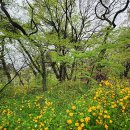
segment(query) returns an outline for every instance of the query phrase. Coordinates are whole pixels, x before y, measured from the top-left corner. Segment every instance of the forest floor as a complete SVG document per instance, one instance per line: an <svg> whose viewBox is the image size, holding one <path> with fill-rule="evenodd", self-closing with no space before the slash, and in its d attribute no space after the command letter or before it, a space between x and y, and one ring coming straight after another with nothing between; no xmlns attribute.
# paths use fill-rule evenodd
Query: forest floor
<svg viewBox="0 0 130 130"><path fill-rule="evenodd" d="M89 87L82 83L78 81L77 82L71 81L67 81L61 84L58 84L54 86L49 87L48 91L43 93L41 88L37 87L32 89L27 87L14 87L16 88L10 86L3 94L0 100L0 130L129 130L130 126L130 85L124 80L119 80L113 79L111 80L103 81L99 84L91 84Z"/></svg>

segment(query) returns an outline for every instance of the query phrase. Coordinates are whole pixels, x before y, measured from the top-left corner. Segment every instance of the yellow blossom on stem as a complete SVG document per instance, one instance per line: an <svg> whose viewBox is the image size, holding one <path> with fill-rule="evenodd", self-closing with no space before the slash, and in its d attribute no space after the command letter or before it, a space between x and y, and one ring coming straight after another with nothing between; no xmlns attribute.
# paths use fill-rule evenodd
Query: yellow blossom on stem
<svg viewBox="0 0 130 130"><path fill-rule="evenodd" d="M92 109L90 108L89 107L88 112L92 112Z"/></svg>
<svg viewBox="0 0 130 130"><path fill-rule="evenodd" d="M92 113L93 116L96 116L96 113Z"/></svg>
<svg viewBox="0 0 130 130"><path fill-rule="evenodd" d="M114 121L110 120L109 122L112 123Z"/></svg>
<svg viewBox="0 0 130 130"><path fill-rule="evenodd" d="M107 115L104 115L104 118L107 118Z"/></svg>
<svg viewBox="0 0 130 130"><path fill-rule="evenodd" d="M44 126L44 123L40 122L40 127Z"/></svg>
<svg viewBox="0 0 130 130"><path fill-rule="evenodd" d="M76 106L72 106L72 110L76 110Z"/></svg>
<svg viewBox="0 0 130 130"><path fill-rule="evenodd" d="M84 127L84 123L83 124L82 122L81 127Z"/></svg>
<svg viewBox="0 0 130 130"><path fill-rule="evenodd" d="M95 100L96 100L96 97L92 98Z"/></svg>
<svg viewBox="0 0 130 130"><path fill-rule="evenodd" d="M119 102L120 105L123 106L123 102Z"/></svg>
<svg viewBox="0 0 130 130"><path fill-rule="evenodd" d="M87 117L86 116L85 121L87 125L90 120L90 117Z"/></svg>
<svg viewBox="0 0 130 130"><path fill-rule="evenodd" d="M80 126L79 125L78 130L82 130L82 127Z"/></svg>
<svg viewBox="0 0 130 130"><path fill-rule="evenodd" d="M96 124L99 124L99 122L96 118Z"/></svg>
<svg viewBox="0 0 130 130"><path fill-rule="evenodd" d="M80 119L80 122L84 122L84 119Z"/></svg>
<svg viewBox="0 0 130 130"><path fill-rule="evenodd" d="M69 113L69 110L67 108L66 113Z"/></svg>
<svg viewBox="0 0 130 130"><path fill-rule="evenodd" d="M73 114L74 113L69 113L69 117L70 115L72 118Z"/></svg>
<svg viewBox="0 0 130 130"><path fill-rule="evenodd" d="M100 111L99 115L102 116L102 113Z"/></svg>
<svg viewBox="0 0 130 130"><path fill-rule="evenodd" d="M48 130L48 127L47 127L45 128L44 129L44 130Z"/></svg>
<svg viewBox="0 0 130 130"><path fill-rule="evenodd" d="M106 109L104 112L106 115L108 113Z"/></svg>
<svg viewBox="0 0 130 130"><path fill-rule="evenodd" d="M100 86L102 86L101 82L99 85Z"/></svg>
<svg viewBox="0 0 130 130"><path fill-rule="evenodd" d="M99 105L98 104L97 109L100 109L101 106Z"/></svg>
<svg viewBox="0 0 130 130"><path fill-rule="evenodd" d="M79 126L79 123L75 123L75 126Z"/></svg>
<svg viewBox="0 0 130 130"><path fill-rule="evenodd" d="M107 114L107 118L110 118L109 114L108 116Z"/></svg>
<svg viewBox="0 0 130 130"><path fill-rule="evenodd" d="M120 99L121 103L123 100L124 99Z"/></svg>
<svg viewBox="0 0 130 130"><path fill-rule="evenodd" d="M106 130L108 130L108 125L106 123L104 126Z"/></svg>
<svg viewBox="0 0 130 130"><path fill-rule="evenodd" d="M125 106L122 106L123 111L125 108Z"/></svg>
<svg viewBox="0 0 130 130"><path fill-rule="evenodd" d="M67 120L67 124L72 124L72 120L68 119L70 120Z"/></svg>
<svg viewBox="0 0 130 130"><path fill-rule="evenodd" d="M91 110L96 110L96 107L94 106L90 107L93 109Z"/></svg>
<svg viewBox="0 0 130 130"><path fill-rule="evenodd" d="M126 100L130 97L126 96L122 99Z"/></svg>

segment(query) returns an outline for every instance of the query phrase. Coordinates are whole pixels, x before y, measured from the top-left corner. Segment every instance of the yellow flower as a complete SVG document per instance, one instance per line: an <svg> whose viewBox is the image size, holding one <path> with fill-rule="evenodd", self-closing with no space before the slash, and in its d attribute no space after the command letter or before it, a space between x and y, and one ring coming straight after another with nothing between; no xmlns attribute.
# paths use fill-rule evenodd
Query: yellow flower
<svg viewBox="0 0 130 130"><path fill-rule="evenodd" d="M111 107L114 108L115 108L113 104Z"/></svg>
<svg viewBox="0 0 130 130"><path fill-rule="evenodd" d="M91 110L96 110L96 107L94 106L90 107L93 109Z"/></svg>
<svg viewBox="0 0 130 130"><path fill-rule="evenodd" d="M121 111L124 112L124 110Z"/></svg>
<svg viewBox="0 0 130 130"><path fill-rule="evenodd" d="M95 100L96 100L96 97L92 98Z"/></svg>
<svg viewBox="0 0 130 130"><path fill-rule="evenodd" d="M39 121L36 119L32 120L36 123Z"/></svg>
<svg viewBox="0 0 130 130"><path fill-rule="evenodd" d="M85 121L87 125L90 120L90 117L87 117L86 116Z"/></svg>
<svg viewBox="0 0 130 130"><path fill-rule="evenodd" d="M6 112L5 108L2 113L3 114L7 113Z"/></svg>
<svg viewBox="0 0 130 130"><path fill-rule="evenodd" d="M78 130L82 130L82 127L80 126L79 125Z"/></svg>
<svg viewBox="0 0 130 130"><path fill-rule="evenodd" d="M110 107L114 108L118 105L115 104Z"/></svg>
<svg viewBox="0 0 130 130"><path fill-rule="evenodd" d="M106 130L108 130L108 125L106 123L104 126Z"/></svg>
<svg viewBox="0 0 130 130"><path fill-rule="evenodd" d="M80 122L84 122L84 119L80 119Z"/></svg>
<svg viewBox="0 0 130 130"><path fill-rule="evenodd" d="M107 114L107 118L110 118L109 114L108 116Z"/></svg>
<svg viewBox="0 0 130 130"><path fill-rule="evenodd" d="M72 118L73 114L74 113L69 113L69 117L70 115Z"/></svg>
<svg viewBox="0 0 130 130"><path fill-rule="evenodd" d="M108 121L111 123L112 123L112 120Z"/></svg>
<svg viewBox="0 0 130 130"><path fill-rule="evenodd" d="M105 111L103 112L107 114L108 113L106 109Z"/></svg>
<svg viewBox="0 0 130 130"><path fill-rule="evenodd" d="M99 123L101 126L103 123L101 119Z"/></svg>
<svg viewBox="0 0 130 130"><path fill-rule="evenodd" d="M104 118L107 118L107 115L104 115Z"/></svg>
<svg viewBox="0 0 130 130"><path fill-rule="evenodd" d="M102 86L102 84L99 84L99 86Z"/></svg>
<svg viewBox="0 0 130 130"><path fill-rule="evenodd" d="M42 115L40 115L36 117L40 119L41 117L42 119Z"/></svg>
<svg viewBox="0 0 130 130"><path fill-rule="evenodd" d="M47 127L45 128L44 129L44 130L48 130L48 127Z"/></svg>
<svg viewBox="0 0 130 130"><path fill-rule="evenodd" d="M40 122L40 127L44 126L44 123Z"/></svg>
<svg viewBox="0 0 130 130"><path fill-rule="evenodd" d="M119 102L119 103L122 107L123 103L123 102Z"/></svg>
<svg viewBox="0 0 130 130"><path fill-rule="evenodd" d="M82 122L81 127L84 127L84 123L83 124Z"/></svg>
<svg viewBox="0 0 130 130"><path fill-rule="evenodd" d="M83 113L79 113L79 115L83 115Z"/></svg>
<svg viewBox="0 0 130 130"><path fill-rule="evenodd" d="M94 93L98 96L99 92Z"/></svg>
<svg viewBox="0 0 130 130"><path fill-rule="evenodd" d="M66 113L69 113L69 110L67 108Z"/></svg>
<svg viewBox="0 0 130 130"><path fill-rule="evenodd" d="M72 110L76 110L76 106L72 106Z"/></svg>
<svg viewBox="0 0 130 130"><path fill-rule="evenodd" d="M96 124L99 124L99 122L96 118Z"/></svg>
<svg viewBox="0 0 130 130"><path fill-rule="evenodd" d="M101 119L100 115L99 117L98 115L98 119Z"/></svg>
<svg viewBox="0 0 130 130"><path fill-rule="evenodd" d="M125 106L122 106L123 111L125 108Z"/></svg>
<svg viewBox="0 0 130 130"><path fill-rule="evenodd" d="M114 98L114 95L112 95L111 98Z"/></svg>
<svg viewBox="0 0 130 130"><path fill-rule="evenodd" d="M90 108L89 107L88 112L92 112L92 109Z"/></svg>
<svg viewBox="0 0 130 130"><path fill-rule="evenodd" d="M104 81L104 82L106 86L110 85L109 81Z"/></svg>
<svg viewBox="0 0 130 130"><path fill-rule="evenodd" d="M75 126L79 126L79 123L75 123Z"/></svg>
<svg viewBox="0 0 130 130"><path fill-rule="evenodd" d="M72 120L68 119L70 120L67 120L67 124L72 124Z"/></svg>
<svg viewBox="0 0 130 130"><path fill-rule="evenodd" d="M124 99L120 99L121 103L123 100Z"/></svg>
<svg viewBox="0 0 130 130"><path fill-rule="evenodd" d="M99 115L102 116L102 113L100 111Z"/></svg>
<svg viewBox="0 0 130 130"><path fill-rule="evenodd" d="M97 109L100 109L101 106L99 105L98 104Z"/></svg>
<svg viewBox="0 0 130 130"><path fill-rule="evenodd" d="M126 100L130 97L126 96L122 99Z"/></svg>
<svg viewBox="0 0 130 130"><path fill-rule="evenodd" d="M96 113L92 113L93 116L96 116Z"/></svg>

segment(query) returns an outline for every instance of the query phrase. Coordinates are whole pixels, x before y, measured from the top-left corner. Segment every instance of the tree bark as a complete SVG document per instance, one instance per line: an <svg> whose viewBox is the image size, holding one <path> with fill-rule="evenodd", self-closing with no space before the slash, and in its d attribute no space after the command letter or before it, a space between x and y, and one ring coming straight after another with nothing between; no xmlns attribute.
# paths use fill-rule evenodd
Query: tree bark
<svg viewBox="0 0 130 130"><path fill-rule="evenodd" d="M42 76L41 74L42 78L42 84L43 92L47 91L47 75L46 71L45 58L44 54L45 52L44 53L41 49L40 51L41 55L41 59L42 71Z"/></svg>
<svg viewBox="0 0 130 130"><path fill-rule="evenodd" d="M125 66L124 75L124 77L128 77L128 74L130 70L130 62L127 62ZM129 78L130 78L130 77L129 76Z"/></svg>
<svg viewBox="0 0 130 130"><path fill-rule="evenodd" d="M2 46L1 54L2 58L1 59L3 68L9 82L11 80L11 76L6 64L6 62L4 56L5 47L3 41L1 46Z"/></svg>

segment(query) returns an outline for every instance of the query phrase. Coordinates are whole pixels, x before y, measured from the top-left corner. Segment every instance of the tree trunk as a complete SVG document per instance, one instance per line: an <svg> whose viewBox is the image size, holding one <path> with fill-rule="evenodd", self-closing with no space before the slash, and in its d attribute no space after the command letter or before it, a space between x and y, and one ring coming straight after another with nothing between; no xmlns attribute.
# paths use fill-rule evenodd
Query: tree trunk
<svg viewBox="0 0 130 130"><path fill-rule="evenodd" d="M43 92L47 91L47 76L46 71L45 58L44 53L41 49L40 53L41 51L41 58L42 72L42 76L41 74L42 78L42 84Z"/></svg>
<svg viewBox="0 0 130 130"><path fill-rule="evenodd" d="M71 69L69 80L71 80L73 77L74 70L75 66L75 62L73 62Z"/></svg>
<svg viewBox="0 0 130 130"><path fill-rule="evenodd" d="M1 59L3 68L8 80L8 83L11 79L11 76L6 64L6 62L4 56L4 43L2 41L2 45L1 56L2 58Z"/></svg>
<svg viewBox="0 0 130 130"><path fill-rule="evenodd" d="M66 68L65 63L61 63L59 72L60 78L59 80L62 82L63 81L65 81L66 75Z"/></svg>
<svg viewBox="0 0 130 130"><path fill-rule="evenodd" d="M127 62L125 66L124 75L124 77L128 77L128 74L130 70L130 62Z"/></svg>
<svg viewBox="0 0 130 130"><path fill-rule="evenodd" d="M52 68L55 75L58 80L60 79L59 72L57 68L59 67L56 68L56 63L52 62L51 65Z"/></svg>

